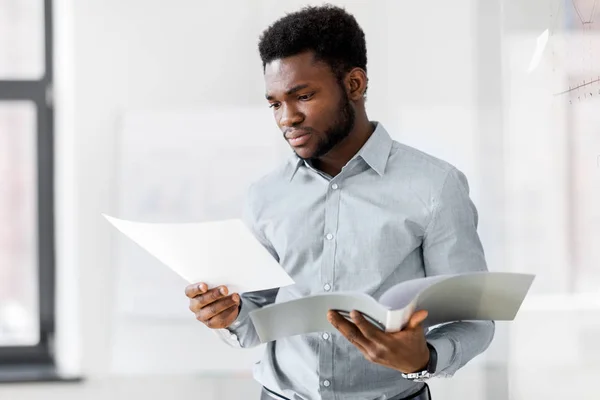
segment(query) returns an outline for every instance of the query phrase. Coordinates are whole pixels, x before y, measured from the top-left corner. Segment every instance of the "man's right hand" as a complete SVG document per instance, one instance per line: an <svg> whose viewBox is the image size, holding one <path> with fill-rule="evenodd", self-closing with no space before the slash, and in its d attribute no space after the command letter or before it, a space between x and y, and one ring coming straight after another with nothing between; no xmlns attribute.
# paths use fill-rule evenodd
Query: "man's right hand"
<svg viewBox="0 0 600 400"><path fill-rule="evenodd" d="M235 293L229 296L227 286L220 286L209 290L205 283L198 283L187 286L185 290L185 294L190 300L190 310L195 314L196 318L208 327L212 329L221 329L229 327L236 319L239 312L240 298L239 294Z"/></svg>

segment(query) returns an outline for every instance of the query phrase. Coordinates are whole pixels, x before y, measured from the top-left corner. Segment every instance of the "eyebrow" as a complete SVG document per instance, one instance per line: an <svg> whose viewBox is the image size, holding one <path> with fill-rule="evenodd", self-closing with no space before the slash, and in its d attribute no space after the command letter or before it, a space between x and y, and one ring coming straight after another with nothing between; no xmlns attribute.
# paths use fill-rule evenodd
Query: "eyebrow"
<svg viewBox="0 0 600 400"><path fill-rule="evenodd" d="M299 84L286 91L285 94L287 96L295 93L308 87L309 87L309 84ZM266 94L265 96L268 101L269 99L269 101L274 99L275 98L271 95Z"/></svg>

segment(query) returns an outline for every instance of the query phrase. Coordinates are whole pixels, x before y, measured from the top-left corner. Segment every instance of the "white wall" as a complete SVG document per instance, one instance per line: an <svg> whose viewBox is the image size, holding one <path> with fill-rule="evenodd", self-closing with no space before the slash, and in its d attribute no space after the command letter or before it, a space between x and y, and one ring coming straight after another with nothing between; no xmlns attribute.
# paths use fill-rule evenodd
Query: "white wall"
<svg viewBox="0 0 600 400"><path fill-rule="evenodd" d="M263 85L259 58L256 47L259 33L276 18L304 3L299 1L272 1L200 2L192 0L103 0L87 1L57 0L56 26L63 31L61 45L67 57L57 69L58 160L61 166L58 225L62 232L59 268L64 296L62 304L70 304L70 317L78 315L79 321L68 340L61 341L67 349L81 337L81 367L86 376L101 377L111 373L115 344L137 342L118 369L132 373L153 372L177 373L196 370L201 359L189 355L202 350L193 341L196 335L202 338L201 327L190 317L189 321L161 321L140 319L115 323L113 316L115 291L112 230L99 214L114 209L115 148L118 119L123 111L139 109L167 109L263 105ZM382 121L396 138L448 159L466 172L470 179L476 203L480 197L483 178L478 169L477 110L477 27L474 0L414 2L386 1L366 1L338 1L354 13L366 32L368 49L370 84L368 106L371 118ZM74 370L80 353L74 350L71 365ZM164 357L142 358L149 350ZM76 300L68 298L67 293L76 294ZM218 367L227 368L226 359ZM174 336L173 343L162 342Z"/></svg>
<svg viewBox="0 0 600 400"><path fill-rule="evenodd" d="M80 376L82 367L82 333L80 299L80 277L83 271L79 264L79 228L77 222L79 202L77 192L77 148L75 118L75 95L74 12L72 0L58 0L53 3L54 33L54 75L55 117L55 187L56 280L56 361L61 373L66 376Z"/></svg>
<svg viewBox="0 0 600 400"><path fill-rule="evenodd" d="M77 136L77 187L80 203L77 220L80 239L81 291L84 370L88 374L104 375L110 371L113 335L124 327L114 326L112 319L115 275L111 255L111 231L99 214L113 209L114 193L115 138L118 115L125 110L139 108L154 108L201 107L207 105L247 105L252 103L249 93L260 90L259 81L250 77L260 71L257 55L253 52L257 29L252 21L256 21L250 2L240 2L238 7L217 6L213 3L188 1L170 2L168 6L162 1L94 1L75 3L75 96L78 107L75 117ZM146 341L156 340L161 324L147 324L142 321L140 329L133 327ZM137 359L138 368L144 369L147 360ZM236 52L230 51L232 42L240 43ZM250 64L254 59L255 70L238 66ZM214 21L228 21L224 27L216 26Z"/></svg>

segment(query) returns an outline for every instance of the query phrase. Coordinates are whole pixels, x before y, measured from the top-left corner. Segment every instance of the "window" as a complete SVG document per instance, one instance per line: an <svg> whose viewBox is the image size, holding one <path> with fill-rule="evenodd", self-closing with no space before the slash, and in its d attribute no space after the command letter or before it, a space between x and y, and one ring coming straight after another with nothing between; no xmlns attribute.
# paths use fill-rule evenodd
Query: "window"
<svg viewBox="0 0 600 400"><path fill-rule="evenodd" d="M51 90L52 86L51 49L51 0L0 0L0 380L47 379L53 370L52 341L54 330L53 150Z"/></svg>

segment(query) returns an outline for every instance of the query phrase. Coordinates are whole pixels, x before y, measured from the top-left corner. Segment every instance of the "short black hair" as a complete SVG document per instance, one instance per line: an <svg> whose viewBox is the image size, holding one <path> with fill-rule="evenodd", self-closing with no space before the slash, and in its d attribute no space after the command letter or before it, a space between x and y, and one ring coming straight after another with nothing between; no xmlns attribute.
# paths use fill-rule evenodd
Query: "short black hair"
<svg viewBox="0 0 600 400"><path fill-rule="evenodd" d="M328 4L321 6L307 6L296 12L288 14L275 22L262 33L258 46L264 69L267 64L274 60L293 56L306 51L314 52L315 60L327 63L339 80L353 68L358 67L367 70L367 56L365 36L363 31L354 17L342 8Z"/></svg>

